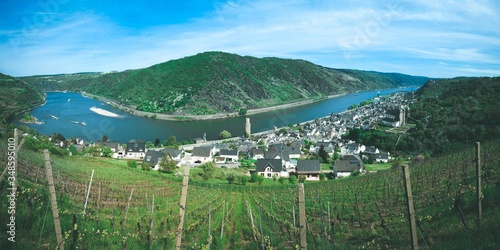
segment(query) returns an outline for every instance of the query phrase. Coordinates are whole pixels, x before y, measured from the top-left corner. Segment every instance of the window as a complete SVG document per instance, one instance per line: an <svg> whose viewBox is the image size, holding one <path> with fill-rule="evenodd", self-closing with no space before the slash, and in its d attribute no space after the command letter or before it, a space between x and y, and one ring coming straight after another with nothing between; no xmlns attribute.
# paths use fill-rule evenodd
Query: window
<svg viewBox="0 0 500 250"><path fill-rule="evenodd" d="M151 160L151 156L147 156L146 158L146 162L147 160L148 162Z"/></svg>
<svg viewBox="0 0 500 250"><path fill-rule="evenodd" d="M162 158L158 158L158 161L156 162L161 163L162 162Z"/></svg>
<svg viewBox="0 0 500 250"><path fill-rule="evenodd" d="M271 173L269 173L268 172L267 177L271 177Z"/></svg>

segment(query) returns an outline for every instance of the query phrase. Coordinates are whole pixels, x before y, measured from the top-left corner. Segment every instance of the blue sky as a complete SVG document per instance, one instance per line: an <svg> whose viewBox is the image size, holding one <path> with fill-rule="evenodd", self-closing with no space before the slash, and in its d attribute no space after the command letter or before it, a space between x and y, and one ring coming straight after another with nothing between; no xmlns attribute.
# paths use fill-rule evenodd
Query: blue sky
<svg viewBox="0 0 500 250"><path fill-rule="evenodd" d="M0 73L16 76L84 72L104 72L148 67L154 64L207 51L220 51L258 57L274 57L303 59L328 67L395 72L433 77L477 76L500 76L500 0L450 0L336 1L332 0L230 1L159 1L110 0L106 1L74 0L5 0L0 2Z"/></svg>

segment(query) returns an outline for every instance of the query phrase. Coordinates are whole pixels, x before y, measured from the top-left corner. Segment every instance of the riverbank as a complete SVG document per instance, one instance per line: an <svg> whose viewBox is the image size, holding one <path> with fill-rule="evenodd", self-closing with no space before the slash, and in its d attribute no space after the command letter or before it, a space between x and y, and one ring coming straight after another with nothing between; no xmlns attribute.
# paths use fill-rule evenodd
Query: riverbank
<svg viewBox="0 0 500 250"><path fill-rule="evenodd" d="M219 113L207 115L173 115L156 113L140 111L128 106L123 105L118 103L113 100L108 98L87 93L83 92L82 94L83 96L95 99L106 102L112 106L130 114L143 117L149 117L155 119L175 121L188 121L211 120L218 119L231 118L240 116L238 112L224 113ZM334 98L346 95L348 93L339 93L341 94L330 95L323 98L317 99L311 99L300 101L279 105L254 109L249 109L246 115L251 115L273 111L294 107L300 106L316 102Z"/></svg>

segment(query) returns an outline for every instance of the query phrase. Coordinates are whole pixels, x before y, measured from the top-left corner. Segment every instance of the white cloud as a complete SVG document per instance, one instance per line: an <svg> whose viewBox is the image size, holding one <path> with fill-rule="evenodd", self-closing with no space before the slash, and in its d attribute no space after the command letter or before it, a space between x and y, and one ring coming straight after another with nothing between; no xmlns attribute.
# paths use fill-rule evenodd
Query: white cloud
<svg viewBox="0 0 500 250"><path fill-rule="evenodd" d="M184 24L152 27L140 31L116 25L109 17L92 12L83 12L61 15L40 29L34 38L25 38L21 30L13 31L5 28L0 33L8 33L10 39L0 43L1 54L14 59L0 61L0 71L15 75L65 73L87 71L106 71L145 67L153 64L210 50L216 50L261 57L270 56L305 59L325 66L342 68L354 66L360 69L369 69L425 75L421 66L431 60L438 66L439 62L480 63L484 70L476 71L465 68L444 68L449 72L476 75L494 75L498 66L500 38L497 3L485 1L467 1L463 2L434 0L430 1L398 1L378 6L364 1L348 2L318 1L316 6L307 1L233 1L217 5L214 11ZM402 67L400 62L409 63ZM471 16L478 17L472 21Z"/></svg>

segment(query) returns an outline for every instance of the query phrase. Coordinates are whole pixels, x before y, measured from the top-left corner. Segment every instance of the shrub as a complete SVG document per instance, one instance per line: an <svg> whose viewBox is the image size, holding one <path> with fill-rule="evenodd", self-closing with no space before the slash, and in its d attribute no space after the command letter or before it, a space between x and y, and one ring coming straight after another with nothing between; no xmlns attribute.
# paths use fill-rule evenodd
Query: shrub
<svg viewBox="0 0 500 250"><path fill-rule="evenodd" d="M146 162L142 164L142 170L149 171L151 170L151 165L148 163Z"/></svg>
<svg viewBox="0 0 500 250"><path fill-rule="evenodd" d="M297 177L294 175L293 175L289 177L289 183L291 184L295 184L297 180Z"/></svg>
<svg viewBox="0 0 500 250"><path fill-rule="evenodd" d="M137 168L137 162L134 160L128 160L127 162L127 166L131 168L135 168L133 169Z"/></svg>

